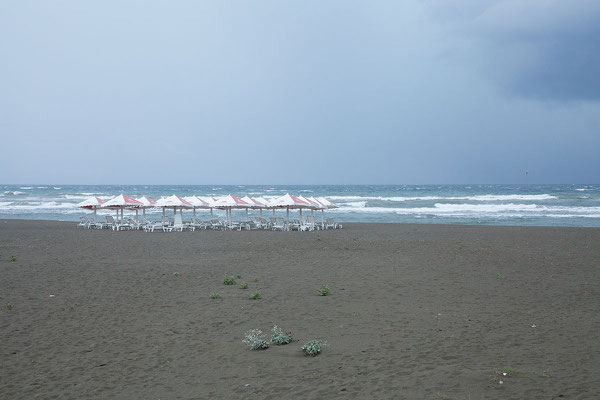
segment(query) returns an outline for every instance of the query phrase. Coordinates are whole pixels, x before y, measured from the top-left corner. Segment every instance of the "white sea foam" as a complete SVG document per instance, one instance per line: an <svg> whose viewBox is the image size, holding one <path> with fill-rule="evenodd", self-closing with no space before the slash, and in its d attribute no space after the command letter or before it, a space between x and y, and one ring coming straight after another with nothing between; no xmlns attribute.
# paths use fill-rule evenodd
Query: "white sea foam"
<svg viewBox="0 0 600 400"><path fill-rule="evenodd" d="M60 187L53 187L53 189L58 190L63 189Z"/></svg>
<svg viewBox="0 0 600 400"><path fill-rule="evenodd" d="M27 190L33 189L33 187L20 187L20 189Z"/></svg>
<svg viewBox="0 0 600 400"><path fill-rule="evenodd" d="M12 202L0 202L0 207L8 206L9 205L14 203Z"/></svg>
<svg viewBox="0 0 600 400"><path fill-rule="evenodd" d="M7 195L15 195L13 196L21 195L25 194L25 192L17 191L4 191L4 194Z"/></svg>
<svg viewBox="0 0 600 400"><path fill-rule="evenodd" d="M564 218L569 216L576 217L600 218L600 207L585 207L547 206L532 204L463 204L437 203L432 207L361 207L357 202L349 206L343 206L337 209L331 210L328 212L349 213L374 213L379 214L394 213L400 215L425 215L459 217L469 217L473 218L482 217L498 217L502 218L513 217L549 217L560 216Z"/></svg>
<svg viewBox="0 0 600 400"><path fill-rule="evenodd" d="M583 188L577 188L574 190L579 191L584 191L587 189Z"/></svg>
<svg viewBox="0 0 600 400"><path fill-rule="evenodd" d="M328 196L329 199L340 202L349 201L373 200L399 202L410 201L452 200L461 200L480 201L484 202L489 201L535 201L556 199L558 197L548 194L541 194L537 195L485 195L463 196L394 196L390 197L378 196Z"/></svg>

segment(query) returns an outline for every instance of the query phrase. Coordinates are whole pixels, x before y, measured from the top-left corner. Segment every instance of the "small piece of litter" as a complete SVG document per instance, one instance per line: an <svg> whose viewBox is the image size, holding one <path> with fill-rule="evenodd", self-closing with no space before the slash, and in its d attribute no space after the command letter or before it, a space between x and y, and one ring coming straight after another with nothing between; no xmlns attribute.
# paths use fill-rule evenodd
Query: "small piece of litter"
<svg viewBox="0 0 600 400"><path fill-rule="evenodd" d="M248 387L249 387L249 384L246 384L243 386Z"/></svg>
<svg viewBox="0 0 600 400"><path fill-rule="evenodd" d="M532 328L536 328L537 326L534 324L531 325Z"/></svg>
<svg viewBox="0 0 600 400"><path fill-rule="evenodd" d="M499 383L501 386L504 382L503 381L499 381Z"/></svg>
<svg viewBox="0 0 600 400"><path fill-rule="evenodd" d="M505 376L508 374L505 372L502 374Z"/></svg>
<svg viewBox="0 0 600 400"><path fill-rule="evenodd" d="M56 296L54 294L50 294L49 297L52 298Z"/></svg>

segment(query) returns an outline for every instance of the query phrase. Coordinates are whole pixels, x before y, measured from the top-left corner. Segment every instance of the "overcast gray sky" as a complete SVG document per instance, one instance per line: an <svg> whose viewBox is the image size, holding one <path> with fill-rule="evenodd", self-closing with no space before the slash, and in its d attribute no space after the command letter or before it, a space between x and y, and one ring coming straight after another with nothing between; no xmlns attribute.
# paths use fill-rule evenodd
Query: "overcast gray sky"
<svg viewBox="0 0 600 400"><path fill-rule="evenodd" d="M600 183L600 1L584 0L274 1L48 1L1 1L0 7L0 183L258 184L437 183Z"/></svg>

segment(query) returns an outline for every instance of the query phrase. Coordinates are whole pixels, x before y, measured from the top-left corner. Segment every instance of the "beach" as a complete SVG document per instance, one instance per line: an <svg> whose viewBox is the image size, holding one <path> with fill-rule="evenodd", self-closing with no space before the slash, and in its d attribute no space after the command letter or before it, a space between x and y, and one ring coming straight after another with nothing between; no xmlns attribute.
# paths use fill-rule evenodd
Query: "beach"
<svg viewBox="0 0 600 400"><path fill-rule="evenodd" d="M235 231L203 231L174 233L77 229L74 222L19 220L0 220L0 328L2 337L0 399L347 399L587 399L596 398L600 384L600 300L600 228L478 226L350 223L340 230L305 232ZM253 352L241 342L245 332L256 327L268 334L275 324L293 333L294 343ZM299 347L313 338L328 343L318 357L304 357ZM224 274L241 275L236 285L223 285ZM317 289L327 283L330 295L320 296ZM252 301L248 296L258 289L263 298ZM248 281L248 290L240 289L239 283ZM212 299L210 293L221 293L220 299Z"/></svg>

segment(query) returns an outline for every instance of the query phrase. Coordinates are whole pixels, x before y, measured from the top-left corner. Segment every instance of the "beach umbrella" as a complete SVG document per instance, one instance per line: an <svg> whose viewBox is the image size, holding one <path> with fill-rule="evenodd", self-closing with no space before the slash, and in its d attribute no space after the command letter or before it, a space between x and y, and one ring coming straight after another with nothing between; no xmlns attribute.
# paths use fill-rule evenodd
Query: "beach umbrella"
<svg viewBox="0 0 600 400"><path fill-rule="evenodd" d="M182 211L184 208L189 209L193 208L192 204L177 195L173 195L168 197L164 197L156 201L155 207L163 207L163 217L165 214L165 208L172 208L174 212L174 216L176 214L176 210L180 208L180 213L182 216Z"/></svg>
<svg viewBox="0 0 600 400"><path fill-rule="evenodd" d="M93 196L77 204L77 207L87 209L93 210L94 212L94 222L96 222L96 217L97 209L101 207L101 206L106 202L101 199L97 197Z"/></svg>
<svg viewBox="0 0 600 400"><path fill-rule="evenodd" d="M213 205L216 208L225 209L228 214L228 219L229 225L231 228L231 210L234 209L250 208L252 205L245 201L230 194L229 195L216 199Z"/></svg>
<svg viewBox="0 0 600 400"><path fill-rule="evenodd" d="M241 199L242 200L250 204L252 209L259 209L261 217L262 217L262 210L267 207L267 203L265 200L264 202L257 199L252 198L248 196L246 196ZM248 208L246 208L246 219L248 219Z"/></svg>
<svg viewBox="0 0 600 400"><path fill-rule="evenodd" d="M315 199L314 200L300 195L301 196L298 196L300 199L305 201L309 203L310 205L311 215L314 215L314 210L321 209L322 209L325 207Z"/></svg>
<svg viewBox="0 0 600 400"><path fill-rule="evenodd" d="M123 210L126 208L138 208L144 205L143 203L133 198L127 196L123 194L121 194L107 201L102 204L101 208L106 208L115 209L117 213L117 219L118 217L119 210L121 210L121 222L123 219Z"/></svg>
<svg viewBox="0 0 600 400"><path fill-rule="evenodd" d="M289 224L289 209L297 209L310 208L311 206L309 202L300 199L299 197L291 195L287 193L280 197L274 199L269 202L270 207L282 208L286 208L287 220Z"/></svg>
<svg viewBox="0 0 600 400"><path fill-rule="evenodd" d="M314 200L315 200L324 206L321 210L322 212L322 224L324 227L324 209L332 209L339 208L339 206L330 201L323 197L315 198L310 198Z"/></svg>
<svg viewBox="0 0 600 400"><path fill-rule="evenodd" d="M207 203L211 213L211 217L213 217L213 215L214 203L218 200L215 198L211 197L197 196L199 199Z"/></svg>
<svg viewBox="0 0 600 400"><path fill-rule="evenodd" d="M189 197L184 197L183 199L189 202L193 207L193 215L195 219L196 217L196 209L199 208L206 209L210 208L209 203L196 196L187 196Z"/></svg>
<svg viewBox="0 0 600 400"><path fill-rule="evenodd" d="M143 213L143 217L145 217L145 210L148 208L154 208L156 203L156 201L146 196L136 199L139 201L144 205L139 208L142 208ZM136 208L136 221L137 219L137 212L138 210Z"/></svg>

